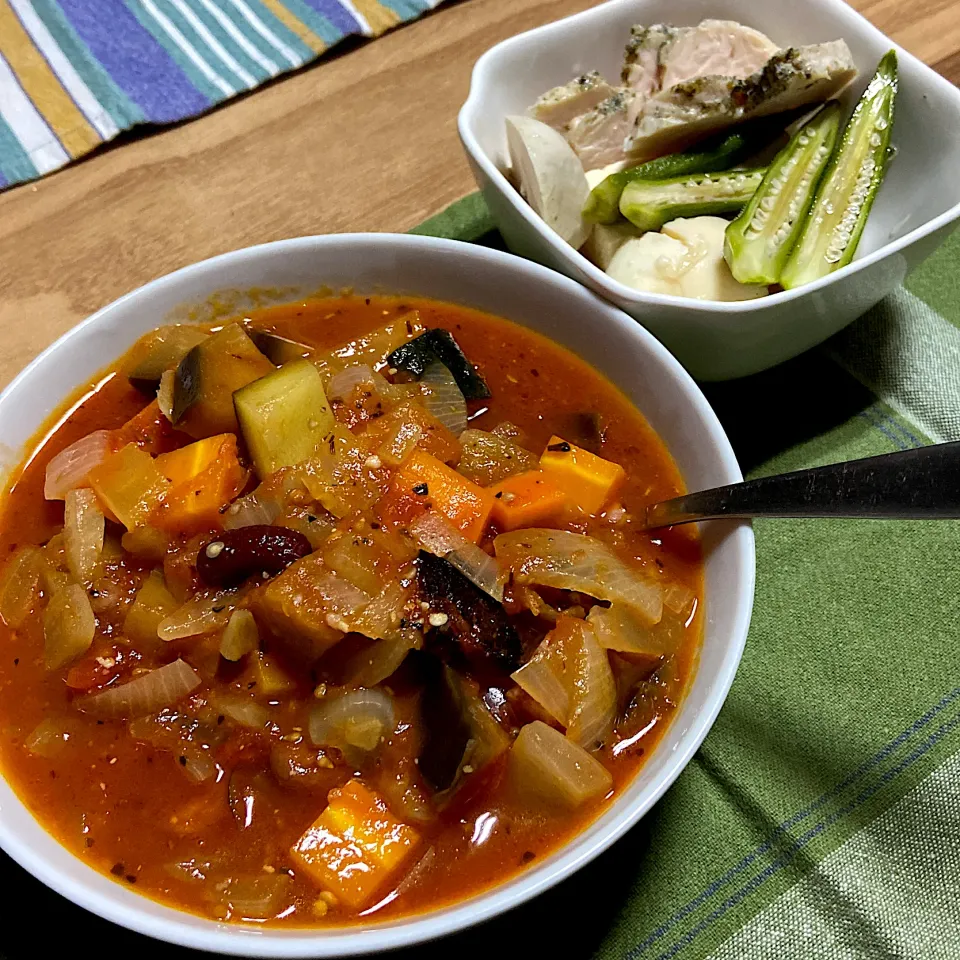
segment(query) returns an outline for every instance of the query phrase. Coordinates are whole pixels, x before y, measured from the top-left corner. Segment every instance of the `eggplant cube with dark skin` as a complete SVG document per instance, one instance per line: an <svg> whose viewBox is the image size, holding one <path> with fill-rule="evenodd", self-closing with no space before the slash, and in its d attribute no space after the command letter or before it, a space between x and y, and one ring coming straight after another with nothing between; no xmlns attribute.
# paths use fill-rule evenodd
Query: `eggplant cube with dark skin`
<svg viewBox="0 0 960 960"><path fill-rule="evenodd" d="M521 640L502 605L474 584L445 559L421 550L417 563L417 579L419 594L429 606L431 613L445 618L443 626L453 638L468 661L479 664L487 663L507 672L511 672L519 667L522 654Z"/></svg>
<svg viewBox="0 0 960 960"><path fill-rule="evenodd" d="M388 365L396 369L405 370L419 379L433 362L439 361L450 371L465 399L470 400L488 399L491 395L487 384L467 358L451 333L441 328L432 328L394 350L387 358Z"/></svg>
<svg viewBox="0 0 960 960"><path fill-rule="evenodd" d="M256 347L238 323L231 323L190 349L177 366L175 375L171 419L178 429L197 439L224 433L239 433L239 426L234 409L233 394L243 386L273 371L275 367Z"/></svg>

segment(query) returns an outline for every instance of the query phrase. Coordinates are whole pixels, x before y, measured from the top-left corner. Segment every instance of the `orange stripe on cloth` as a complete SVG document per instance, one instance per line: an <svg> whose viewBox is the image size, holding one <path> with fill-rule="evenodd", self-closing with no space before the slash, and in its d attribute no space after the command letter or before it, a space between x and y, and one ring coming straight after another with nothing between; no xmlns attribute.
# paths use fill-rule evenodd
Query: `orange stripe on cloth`
<svg viewBox="0 0 960 960"><path fill-rule="evenodd" d="M353 5L369 24L374 36L378 36L400 23L401 19L397 13L376 0L352 0Z"/></svg>
<svg viewBox="0 0 960 960"><path fill-rule="evenodd" d="M73 101L30 38L6 0L0 0L0 51L8 62L27 96L42 115L71 157L79 157L100 144L102 139Z"/></svg>
<svg viewBox="0 0 960 960"><path fill-rule="evenodd" d="M327 48L327 44L293 14L280 0L261 0L262 4L281 22L315 53L319 54L324 52Z"/></svg>

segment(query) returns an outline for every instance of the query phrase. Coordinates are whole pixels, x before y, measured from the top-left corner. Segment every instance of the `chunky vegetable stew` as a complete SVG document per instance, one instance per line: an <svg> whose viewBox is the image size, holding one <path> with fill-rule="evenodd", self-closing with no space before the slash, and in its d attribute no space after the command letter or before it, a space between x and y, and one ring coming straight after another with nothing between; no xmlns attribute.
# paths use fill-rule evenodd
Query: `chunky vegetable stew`
<svg viewBox="0 0 960 960"><path fill-rule="evenodd" d="M4 775L45 826L78 857L144 894L194 913L232 921L328 925L406 914L460 900L533 865L586 825L638 770L683 695L700 643L700 546L690 531L640 532L634 520L643 504L681 492L680 478L663 445L620 393L570 353L505 320L429 300L347 296L263 309L214 329L166 325L143 337L112 371L73 404L28 459L3 501L0 585L0 748Z"/></svg>

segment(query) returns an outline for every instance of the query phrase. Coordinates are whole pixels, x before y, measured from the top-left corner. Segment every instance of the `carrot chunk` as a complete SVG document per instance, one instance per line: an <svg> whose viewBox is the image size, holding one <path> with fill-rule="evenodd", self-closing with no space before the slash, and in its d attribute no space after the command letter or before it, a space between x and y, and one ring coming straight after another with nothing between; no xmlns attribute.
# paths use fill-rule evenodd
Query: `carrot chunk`
<svg viewBox="0 0 960 960"><path fill-rule="evenodd" d="M400 524L409 524L419 516L431 510L436 510L467 537L475 542L479 540L489 520L494 501L492 492L477 485L434 457L421 450L415 450L394 474L390 488L379 504L380 518L386 522Z"/></svg>
<svg viewBox="0 0 960 960"><path fill-rule="evenodd" d="M382 798L354 778L341 788L330 791L328 806L291 849L291 857L307 875L350 907L357 908L367 904L393 880L409 862L420 842L417 831L393 817Z"/></svg>
<svg viewBox="0 0 960 960"><path fill-rule="evenodd" d="M154 400L122 426L112 432L113 448L118 449L131 442L142 450L153 455L164 453L174 448L177 444L178 433L167 418L160 410L158 401ZM182 443L183 434L179 434Z"/></svg>
<svg viewBox="0 0 960 960"><path fill-rule="evenodd" d="M222 434L189 444L179 449L155 458L157 467L171 485L164 502L157 507L151 519L157 527L170 531L187 532L221 526L221 508L238 494L246 482L247 473L239 463L236 437L232 434Z"/></svg>
<svg viewBox="0 0 960 960"><path fill-rule="evenodd" d="M626 473L620 465L604 459L553 435L540 459L540 470L559 487L564 491L570 503L587 514L596 514L613 499L626 479Z"/></svg>
<svg viewBox="0 0 960 960"><path fill-rule="evenodd" d="M559 519L566 509L567 499L565 492L549 477L541 471L533 470L509 477L492 487L494 502L492 513L493 520L504 532L526 527L549 525Z"/></svg>

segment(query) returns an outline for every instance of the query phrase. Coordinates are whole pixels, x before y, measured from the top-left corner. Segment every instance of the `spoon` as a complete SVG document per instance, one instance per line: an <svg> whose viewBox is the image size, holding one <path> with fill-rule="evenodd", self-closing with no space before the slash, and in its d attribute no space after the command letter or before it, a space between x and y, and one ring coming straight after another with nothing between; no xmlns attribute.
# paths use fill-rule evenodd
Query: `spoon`
<svg viewBox="0 0 960 960"><path fill-rule="evenodd" d="M709 519L767 517L790 518L960 519L960 445L959 441L932 445L904 451L761 478L693 493L647 506L645 513L645 528L650 529Z"/></svg>

